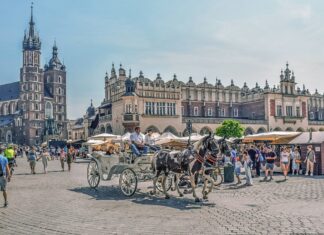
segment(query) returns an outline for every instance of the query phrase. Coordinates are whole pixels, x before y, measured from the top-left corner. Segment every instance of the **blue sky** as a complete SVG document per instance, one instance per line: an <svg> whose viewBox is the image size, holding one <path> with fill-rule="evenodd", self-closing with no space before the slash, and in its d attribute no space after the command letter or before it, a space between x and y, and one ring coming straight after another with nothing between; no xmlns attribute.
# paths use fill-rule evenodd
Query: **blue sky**
<svg viewBox="0 0 324 235"><path fill-rule="evenodd" d="M161 73L162 78L166 80L171 79L174 73L183 81L187 81L189 76L193 76L194 82L202 82L205 75L210 83L215 83L216 77L222 80L223 84L229 84L231 79L241 87L245 80L249 86L255 86L256 81L263 86L266 78L272 86L278 83L280 71L288 60L300 87L304 83L313 93L317 87L320 92L324 92L324 39L324 1L271 0L171 0L97 0L93 1L85 0L72 1L62 0L34 0L34 17L42 42L42 65L49 60L54 39L56 39L59 50L59 55L67 67L68 77L68 116L72 118L81 117L92 99L97 106L104 98L104 80L105 72L110 71L112 61L118 66L121 61L125 69L131 68L133 77L137 75L141 69L146 77L155 78L157 73ZM28 26L31 1L15 0L2 0L0 7L0 27L1 31L0 44L0 84L19 80L19 69L22 63L21 45L24 31Z"/></svg>

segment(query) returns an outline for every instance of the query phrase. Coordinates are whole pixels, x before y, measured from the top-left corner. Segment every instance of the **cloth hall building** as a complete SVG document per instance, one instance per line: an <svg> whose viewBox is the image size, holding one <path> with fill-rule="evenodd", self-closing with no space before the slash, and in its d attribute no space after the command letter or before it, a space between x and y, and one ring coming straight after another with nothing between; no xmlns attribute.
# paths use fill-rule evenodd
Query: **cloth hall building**
<svg viewBox="0 0 324 235"><path fill-rule="evenodd" d="M285 69L281 71L278 84L271 88L266 80L262 88L258 83L252 88L248 87L245 82L243 87L237 87L232 79L231 84L224 86L221 81L216 79L214 84L209 83L205 77L202 83L196 84L191 76L186 83L178 80L176 74L170 81L164 81L158 73L155 79L148 79L141 71L137 77L132 77L130 70L128 77L121 64L117 73L113 65L110 74L106 73L104 81L105 87L105 98L99 107L95 108L91 104L82 120L85 130L80 136L87 137L92 134L107 133L122 134L129 131L133 131L135 126L140 126L143 132L149 129L160 133L168 131L180 136L187 136L186 123L190 119L192 123L193 132L204 134L214 130L226 119L236 119L245 127L245 134L260 133L270 131L324 131L324 96L316 91L313 95L304 86L301 88L297 87L294 72L290 70L288 62ZM76 126L80 129L80 118ZM73 133L73 124L70 132ZM76 139L72 134L71 139Z"/></svg>
<svg viewBox="0 0 324 235"><path fill-rule="evenodd" d="M52 49L52 56L48 63L42 69L41 64L41 41L36 31L33 16L33 7L31 7L31 14L29 24L29 29L25 33L22 44L23 53L22 54L22 66L20 70L20 77L19 81L7 84L0 85L0 142L34 145L40 144L48 138L54 137L63 139L67 137L66 106L66 68L61 62L58 57L58 49L55 43Z"/></svg>

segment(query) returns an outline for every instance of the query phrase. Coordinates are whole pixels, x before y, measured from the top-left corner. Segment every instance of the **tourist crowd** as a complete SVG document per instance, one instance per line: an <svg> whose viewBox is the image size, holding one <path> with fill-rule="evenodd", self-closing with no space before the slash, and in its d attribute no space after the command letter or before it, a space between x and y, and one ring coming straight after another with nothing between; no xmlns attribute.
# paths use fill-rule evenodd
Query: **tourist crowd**
<svg viewBox="0 0 324 235"><path fill-rule="evenodd" d="M8 146L0 145L0 189L3 193L4 201L4 207L8 207L7 190L7 183L11 180L13 172L13 167L16 166L17 168L16 159L17 157L26 158L29 163L31 174L36 174L35 168L38 161L41 160L43 166L43 170L44 174L47 174L48 161L56 159L60 159L60 166L63 172L65 169L65 162L67 163L68 171L71 171L71 165L76 156L77 150L72 147L68 148L66 146L63 148L55 147L48 148L44 148L33 146L34 147L22 146L16 146L10 145Z"/></svg>
<svg viewBox="0 0 324 235"><path fill-rule="evenodd" d="M234 170L237 180L237 184L241 183L240 175L242 166L244 168L246 176L246 184L249 186L253 184L252 178L260 177L263 172L264 176L263 181L269 181L273 180L273 173L276 167L281 169L284 176L284 180L285 182L290 171L292 176L303 174L313 176L314 170L314 165L316 162L315 152L313 149L312 145L307 146L307 151L304 157L302 157L301 148L298 146L293 147L289 146L272 146L263 144L257 145L251 144L242 146L238 149L232 148L228 154L235 167Z"/></svg>

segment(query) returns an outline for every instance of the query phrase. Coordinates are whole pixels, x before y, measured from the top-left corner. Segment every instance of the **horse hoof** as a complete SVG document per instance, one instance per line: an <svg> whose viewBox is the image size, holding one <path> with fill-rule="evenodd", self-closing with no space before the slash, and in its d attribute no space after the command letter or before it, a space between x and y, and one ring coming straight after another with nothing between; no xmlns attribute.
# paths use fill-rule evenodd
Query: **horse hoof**
<svg viewBox="0 0 324 235"><path fill-rule="evenodd" d="M200 202L200 199L199 198L195 198L195 202Z"/></svg>
<svg viewBox="0 0 324 235"><path fill-rule="evenodd" d="M183 197L184 196L181 192L181 194L179 194L179 197Z"/></svg>
<svg viewBox="0 0 324 235"><path fill-rule="evenodd" d="M171 196L167 195L166 194L165 199L170 199L170 197Z"/></svg>

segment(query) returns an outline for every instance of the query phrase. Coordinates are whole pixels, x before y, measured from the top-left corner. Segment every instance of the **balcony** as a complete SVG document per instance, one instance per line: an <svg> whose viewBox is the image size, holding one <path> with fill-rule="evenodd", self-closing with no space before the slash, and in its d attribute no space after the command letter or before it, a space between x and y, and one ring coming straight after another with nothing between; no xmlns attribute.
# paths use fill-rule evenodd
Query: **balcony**
<svg viewBox="0 0 324 235"><path fill-rule="evenodd" d="M232 119L238 121L242 124L258 124L262 125L263 124L267 124L266 120L259 120L245 119L235 118L227 117L229 118L221 117L216 118L214 117L183 117L182 120L183 123L185 123L189 120L191 120L192 123L196 123L213 124L220 124L224 121L230 119Z"/></svg>
<svg viewBox="0 0 324 235"><path fill-rule="evenodd" d="M123 117L123 122L139 122L139 115L137 114L124 114Z"/></svg>
<svg viewBox="0 0 324 235"><path fill-rule="evenodd" d="M309 120L308 123L310 125L324 125L324 120Z"/></svg>
<svg viewBox="0 0 324 235"><path fill-rule="evenodd" d="M142 117L145 118L179 118L179 115L155 115L147 114L143 114Z"/></svg>
<svg viewBox="0 0 324 235"><path fill-rule="evenodd" d="M289 123L296 124L297 120L301 120L305 118L306 117L300 116L275 116L276 119L283 119L284 124L285 123Z"/></svg>
<svg viewBox="0 0 324 235"><path fill-rule="evenodd" d="M106 114L108 115L100 116L99 117L100 122L111 121L112 121L112 114Z"/></svg>

